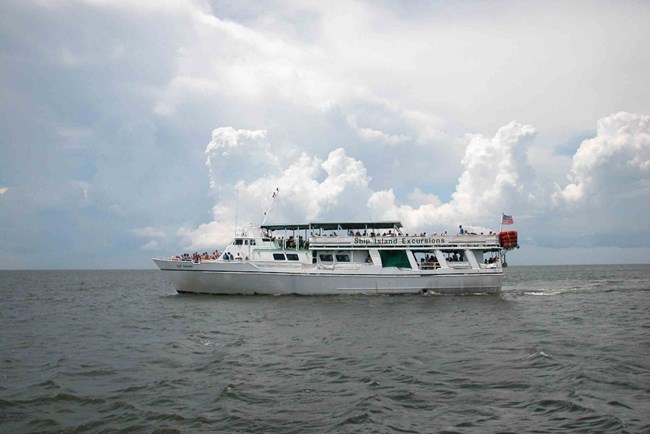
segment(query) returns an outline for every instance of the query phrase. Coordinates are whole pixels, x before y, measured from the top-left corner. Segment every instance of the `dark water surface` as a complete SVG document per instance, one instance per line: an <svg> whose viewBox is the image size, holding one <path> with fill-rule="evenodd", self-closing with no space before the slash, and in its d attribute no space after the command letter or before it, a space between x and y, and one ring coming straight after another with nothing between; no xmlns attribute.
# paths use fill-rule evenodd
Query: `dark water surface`
<svg viewBox="0 0 650 434"><path fill-rule="evenodd" d="M94 432L115 431L144 432L295 432L650 432L650 266L568 266L560 267L509 267L501 296L451 296L231 297L178 295L158 271L0 271L0 432Z"/></svg>

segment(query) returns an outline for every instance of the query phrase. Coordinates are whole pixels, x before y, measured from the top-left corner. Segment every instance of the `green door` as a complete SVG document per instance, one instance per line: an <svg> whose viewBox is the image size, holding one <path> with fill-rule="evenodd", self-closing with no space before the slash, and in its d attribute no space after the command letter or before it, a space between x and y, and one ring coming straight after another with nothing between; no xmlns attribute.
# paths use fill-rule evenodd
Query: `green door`
<svg viewBox="0 0 650 434"><path fill-rule="evenodd" d="M384 267L412 268L409 261L405 250L379 250L380 255L382 262L382 266Z"/></svg>

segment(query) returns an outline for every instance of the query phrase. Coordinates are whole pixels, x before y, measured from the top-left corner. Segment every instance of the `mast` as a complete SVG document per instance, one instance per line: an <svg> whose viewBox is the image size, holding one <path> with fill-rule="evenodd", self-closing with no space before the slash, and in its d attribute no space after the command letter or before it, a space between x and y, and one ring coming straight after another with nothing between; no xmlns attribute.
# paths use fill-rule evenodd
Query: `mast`
<svg viewBox="0 0 650 434"><path fill-rule="evenodd" d="M272 195L272 200L270 205L263 215L264 215L261 225L264 225L274 205L278 195L279 195L279 188L276 187L276 188Z"/></svg>

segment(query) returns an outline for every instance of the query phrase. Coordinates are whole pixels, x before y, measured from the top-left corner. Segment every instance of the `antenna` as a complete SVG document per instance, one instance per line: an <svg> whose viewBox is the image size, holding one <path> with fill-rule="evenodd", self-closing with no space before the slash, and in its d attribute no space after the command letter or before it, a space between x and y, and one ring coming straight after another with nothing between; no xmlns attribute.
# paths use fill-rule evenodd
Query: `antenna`
<svg viewBox="0 0 650 434"><path fill-rule="evenodd" d="M272 200L270 205L263 215L265 215L261 224L264 225L270 213L279 194L279 188L276 187L276 188L272 195Z"/></svg>
<svg viewBox="0 0 650 434"><path fill-rule="evenodd" d="M239 194L239 190L237 189L236 203L235 216L234 237L235 236L236 238L237 234L237 230L238 216L238 208Z"/></svg>

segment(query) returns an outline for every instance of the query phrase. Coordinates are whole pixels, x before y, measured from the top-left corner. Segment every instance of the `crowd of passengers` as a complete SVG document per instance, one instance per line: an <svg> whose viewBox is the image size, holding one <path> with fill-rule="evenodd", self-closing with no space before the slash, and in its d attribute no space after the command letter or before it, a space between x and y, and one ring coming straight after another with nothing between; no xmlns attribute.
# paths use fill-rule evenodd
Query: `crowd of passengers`
<svg viewBox="0 0 650 434"><path fill-rule="evenodd" d="M409 233L403 234L399 232L393 232L391 229L387 232L377 232L364 230L363 232L359 230L355 231L350 229L348 232L348 236L365 237L390 237L403 236L410 237L408 236L419 237L426 237L428 232L422 232L418 234L409 235ZM460 225L458 234L465 235L484 235L483 231L479 233L469 231L461 227ZM312 232L311 236L323 236L336 237L339 235L334 231L328 235L324 234L320 235L316 235ZM449 235L447 230L439 234L436 232L431 233L430 236ZM488 235L492 235L495 233L493 231L489 231Z"/></svg>
<svg viewBox="0 0 650 434"><path fill-rule="evenodd" d="M295 249L297 246L301 249L305 249L309 247L309 242L304 240L302 236L297 237L290 236L286 239L283 237L277 237L273 236L270 241L278 242L280 246L284 246L287 248Z"/></svg>
<svg viewBox="0 0 650 434"><path fill-rule="evenodd" d="M409 233L403 234L398 231L389 230L388 232L378 232L363 230L364 231L356 230L348 230L347 235L351 237L393 237L400 236L427 237L427 231L411 235ZM308 242L303 240L301 236L297 237L298 242L294 236L291 236L286 239L286 247L295 248L297 243L299 244L299 248L308 247ZM334 229L330 234L322 233L317 233L311 232L309 237L338 237L339 235ZM458 234L465 235L484 235L483 231L479 233L469 231L459 226L459 230ZM273 241L277 241L281 244L285 241L284 237L279 237L271 236L268 232L264 232L262 236L269 238ZM430 236L449 235L447 230L439 233L435 232L429 234ZM494 231L489 231L488 235L493 235Z"/></svg>
<svg viewBox="0 0 650 434"><path fill-rule="evenodd" d="M437 258L433 255L426 254L426 256L420 259L421 264L426 266L438 268L439 264ZM461 253L456 252L452 253L449 253L445 258L447 262L460 262L464 261L463 254ZM485 259L484 262L486 264L490 264L494 263L498 261L498 256L493 256Z"/></svg>
<svg viewBox="0 0 650 434"><path fill-rule="evenodd" d="M420 259L421 264L420 265L422 269L435 269L440 267L440 265L435 255L432 255L426 254L426 256Z"/></svg>
<svg viewBox="0 0 650 434"><path fill-rule="evenodd" d="M236 255L228 252L219 253L216 249L212 254L208 254L208 252L201 253L195 252L192 254L185 253L172 257L172 260L177 261L181 261L199 263L202 261L215 260L221 258L228 261L233 260L238 260L240 261L244 259L238 251Z"/></svg>

